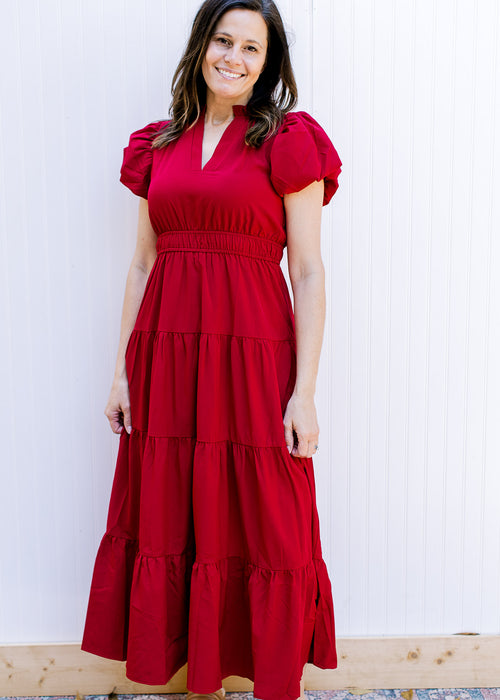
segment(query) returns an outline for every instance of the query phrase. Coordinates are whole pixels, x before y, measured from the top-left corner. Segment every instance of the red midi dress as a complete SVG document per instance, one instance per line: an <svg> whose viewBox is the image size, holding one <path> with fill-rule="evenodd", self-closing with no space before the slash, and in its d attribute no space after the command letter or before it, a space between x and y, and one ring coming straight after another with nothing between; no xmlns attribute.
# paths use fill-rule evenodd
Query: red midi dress
<svg viewBox="0 0 500 700"><path fill-rule="evenodd" d="M286 446L282 419L296 379L296 344L293 308L280 262L287 239L283 196L324 177L326 205L337 190L341 161L331 141L317 122L306 112L288 113L280 129L257 150L244 144L248 120L246 107L238 105L210 160L201 168L204 111L193 127L163 149L151 149L151 139L167 122L153 122L133 133L124 152L120 181L137 195L148 199L150 221L157 235L157 253L125 354L130 392L132 431L121 433L105 531L96 554L81 649L108 659L126 660L126 678L144 684L163 685L187 662L187 688L203 694L219 689L225 676L238 675L254 681L254 696L263 700L296 700L304 663L334 670L337 664L331 583L322 555L312 459L291 456Z"/></svg>

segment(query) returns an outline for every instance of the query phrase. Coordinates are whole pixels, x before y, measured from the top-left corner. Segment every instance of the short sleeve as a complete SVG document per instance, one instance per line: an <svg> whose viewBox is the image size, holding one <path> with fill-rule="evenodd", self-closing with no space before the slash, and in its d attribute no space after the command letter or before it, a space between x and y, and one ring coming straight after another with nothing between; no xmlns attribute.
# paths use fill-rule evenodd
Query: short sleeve
<svg viewBox="0 0 500 700"><path fill-rule="evenodd" d="M324 180L325 187L323 205L327 205L339 187L338 179L341 169L342 163L336 150L327 134L314 118L306 112L288 112L283 123L274 137L270 155L271 167L271 180L274 187L280 196L299 191L315 181Z"/></svg>
<svg viewBox="0 0 500 700"><path fill-rule="evenodd" d="M153 158L153 153L151 147L151 143L154 137L165 122L158 121L150 123L144 127L134 132L130 135L128 146L123 149L123 160L120 173L120 182L130 189L133 193L147 199L151 175L151 170Z"/></svg>

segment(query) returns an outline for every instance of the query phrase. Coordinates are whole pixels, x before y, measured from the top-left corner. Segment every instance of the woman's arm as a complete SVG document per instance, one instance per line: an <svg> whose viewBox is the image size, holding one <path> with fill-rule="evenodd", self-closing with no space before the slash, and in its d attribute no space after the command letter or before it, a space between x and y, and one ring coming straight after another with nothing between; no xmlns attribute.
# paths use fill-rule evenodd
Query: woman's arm
<svg viewBox="0 0 500 700"><path fill-rule="evenodd" d="M148 277L156 257L156 241L157 237L150 223L148 207L148 201L141 197L139 204L138 226L136 247L127 276L121 321L120 337L114 376L110 395L104 412L108 419L112 430L116 433L121 433L124 425L128 433L132 432L128 381L126 372L125 357L126 348L137 317L138 312L143 296Z"/></svg>
<svg viewBox="0 0 500 700"><path fill-rule="evenodd" d="M325 294L325 274L320 247L321 218L324 188L323 180L313 183L299 192L285 195L284 200L286 215L288 262L289 274L294 296L294 310L297 350L297 371L295 387L284 416L285 436L288 447L293 447L291 454L301 457L311 457L315 452L314 446L318 444L319 430L314 402L314 397L324 330L326 301ZM294 447L293 430L297 433L298 445Z"/></svg>

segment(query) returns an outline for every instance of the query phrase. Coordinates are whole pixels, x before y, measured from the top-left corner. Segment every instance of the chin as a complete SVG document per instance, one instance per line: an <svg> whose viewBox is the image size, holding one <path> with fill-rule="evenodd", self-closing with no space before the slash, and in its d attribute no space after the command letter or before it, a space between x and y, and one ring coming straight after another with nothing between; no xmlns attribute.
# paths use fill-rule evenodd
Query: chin
<svg viewBox="0 0 500 700"><path fill-rule="evenodd" d="M246 95L246 90L244 94L240 91L236 91L229 89L210 89L213 95L218 98L243 99Z"/></svg>

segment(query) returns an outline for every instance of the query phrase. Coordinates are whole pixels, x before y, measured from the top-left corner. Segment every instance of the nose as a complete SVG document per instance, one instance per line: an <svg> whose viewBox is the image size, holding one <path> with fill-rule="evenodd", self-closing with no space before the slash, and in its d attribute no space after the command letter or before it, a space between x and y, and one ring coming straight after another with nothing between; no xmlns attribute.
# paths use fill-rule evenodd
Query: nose
<svg viewBox="0 0 500 700"><path fill-rule="evenodd" d="M226 63L231 64L237 64L241 63L241 56L239 48L235 45L227 48L224 58Z"/></svg>

